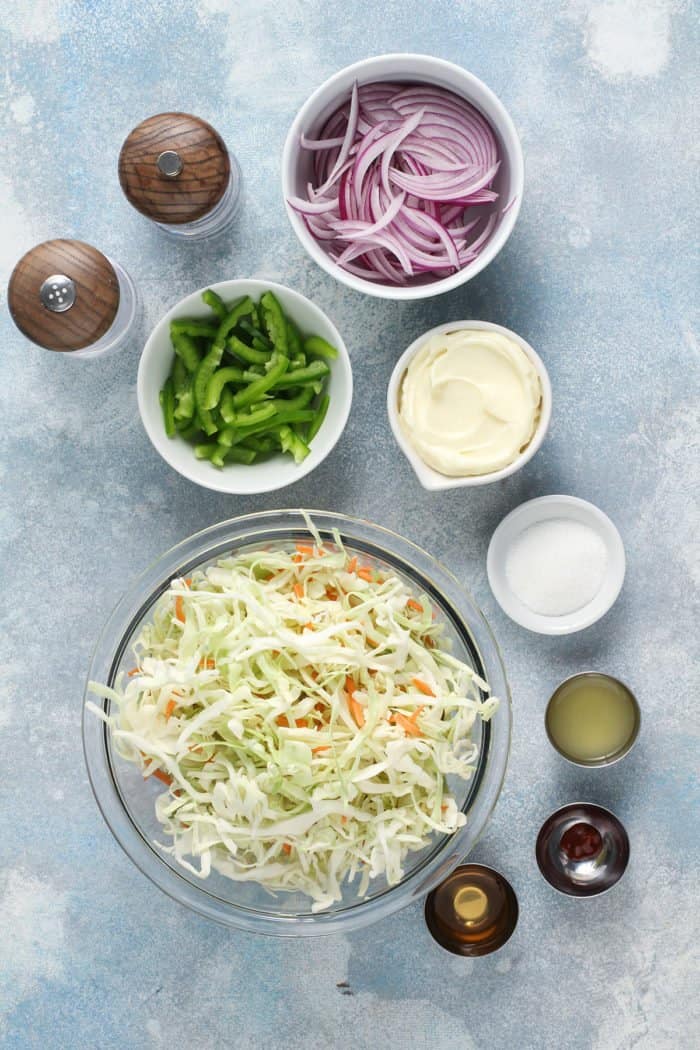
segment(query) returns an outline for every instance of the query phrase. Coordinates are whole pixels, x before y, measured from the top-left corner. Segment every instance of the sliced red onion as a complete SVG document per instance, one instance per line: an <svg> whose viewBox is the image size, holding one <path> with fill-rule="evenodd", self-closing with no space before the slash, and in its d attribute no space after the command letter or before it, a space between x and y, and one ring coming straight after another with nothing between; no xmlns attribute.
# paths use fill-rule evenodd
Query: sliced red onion
<svg viewBox="0 0 700 1050"><path fill-rule="evenodd" d="M493 185L500 163L495 137L486 119L465 100L447 90L431 85L384 82L360 86L354 84L349 98L330 116L316 138L301 136L301 146L312 153L312 179L306 186L307 200L292 197L288 202L302 217L312 235L322 243L332 258L349 272L371 280L402 284L416 275L431 274L439 278L459 270L478 256L494 230L499 214L492 209L499 196Z"/></svg>

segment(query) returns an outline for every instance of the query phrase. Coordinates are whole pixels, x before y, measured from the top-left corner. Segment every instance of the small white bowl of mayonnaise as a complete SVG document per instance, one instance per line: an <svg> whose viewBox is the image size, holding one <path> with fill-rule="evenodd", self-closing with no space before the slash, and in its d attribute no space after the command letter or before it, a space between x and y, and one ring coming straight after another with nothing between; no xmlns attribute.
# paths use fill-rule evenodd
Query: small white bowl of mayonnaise
<svg viewBox="0 0 700 1050"><path fill-rule="evenodd" d="M437 326L415 340L400 357L390 379L387 397L388 418L396 441L410 463L421 485L429 491L488 484L506 478L527 463L542 445L551 418L552 398L550 381L542 360L529 344L517 334L501 326L483 321L458 321Z"/></svg>

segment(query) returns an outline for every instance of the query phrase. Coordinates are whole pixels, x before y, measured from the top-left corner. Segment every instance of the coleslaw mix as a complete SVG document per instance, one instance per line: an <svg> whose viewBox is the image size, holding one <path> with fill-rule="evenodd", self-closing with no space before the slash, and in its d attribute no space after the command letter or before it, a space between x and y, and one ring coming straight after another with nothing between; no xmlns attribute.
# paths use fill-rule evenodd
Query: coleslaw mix
<svg viewBox="0 0 700 1050"><path fill-rule="evenodd" d="M91 691L111 701L113 714L88 701L89 708L108 723L117 753L165 785L154 806L168 842L159 846L187 870L205 879L213 869L237 881L252 880L271 890L301 891L313 898L313 910L319 911L342 899L342 882L359 877L362 896L372 879L383 874L390 886L402 880L407 855L428 845L433 833L451 834L467 821L447 786L447 774L468 780L478 753L470 734L476 719L489 720L498 702L472 668L450 655L426 594L417 596L393 573L362 564L344 550L339 534L325 547L310 522L313 539L290 550L262 549L237 553L170 585L134 644L136 667L118 677L114 689L90 682Z"/></svg>

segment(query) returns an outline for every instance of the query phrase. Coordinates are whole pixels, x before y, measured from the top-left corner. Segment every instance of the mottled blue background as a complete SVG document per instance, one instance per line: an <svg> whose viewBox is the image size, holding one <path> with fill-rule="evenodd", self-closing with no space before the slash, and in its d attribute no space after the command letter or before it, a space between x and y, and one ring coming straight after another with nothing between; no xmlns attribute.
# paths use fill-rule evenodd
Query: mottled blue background
<svg viewBox="0 0 700 1050"><path fill-rule="evenodd" d="M253 1050L386 1047L449 1050L623 1050L698 1046L697 989L697 758L698 352L693 329L696 288L697 19L685 0L574 0L504 4L481 0L301 2L3 0L0 264L3 286L21 252L48 236L82 237L123 262L146 301L143 329L127 351L95 362L73 361L32 348L11 325L3 302L0 397L2 577L0 703L0 1040L8 1048L238 1047ZM503 952L476 962L452 958L429 940L418 904L365 932L308 943L258 939L211 925L173 904L131 866L101 820L84 774L79 727L83 678L99 628L125 585L165 548L205 525L240 513L285 505L317 506L365 515L404 533L443 559L474 593L503 646L514 693L514 748L502 800L474 857L503 869L519 893L522 920ZM307 260L287 225L279 190L279 158L286 129L305 96L333 71L369 53L420 49L454 60L484 78L508 106L522 137L526 161L526 196L516 231L496 262L464 288L430 302L400 305L366 299L339 286ZM352 355L357 396L345 436L320 470L284 492L251 499L228 498L198 489L172 472L153 451L138 420L135 373L144 334L176 299L206 283L239 275L281 280L314 299L339 325ZM475 316L517 329L542 355L553 379L554 415L550 435L534 461L506 483L434 496L422 491L394 445L385 416L385 388L394 359L420 332L439 322ZM628 551L628 577L620 601L602 622L578 636L550 639L529 634L506 619L490 595L484 568L488 538L501 517L525 498L554 491L594 500L617 521ZM192 247L171 244L125 203L116 178L116 157L125 134L146 115L181 108L211 120L240 160L246 184L246 203L236 231L223 243ZM635 687L643 707L643 732L634 754L613 769L586 773L565 765L546 744L542 710L560 678L590 666L617 674ZM532 853L537 828L553 807L581 797L613 807L629 828L633 854L626 881L601 900L575 902L558 896L539 878Z"/></svg>

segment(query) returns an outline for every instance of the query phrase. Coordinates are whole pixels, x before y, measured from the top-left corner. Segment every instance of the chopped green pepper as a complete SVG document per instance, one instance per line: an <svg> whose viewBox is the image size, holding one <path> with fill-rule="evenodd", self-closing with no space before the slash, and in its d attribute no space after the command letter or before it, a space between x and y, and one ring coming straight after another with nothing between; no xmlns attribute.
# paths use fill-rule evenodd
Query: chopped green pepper
<svg viewBox="0 0 700 1050"><path fill-rule="evenodd" d="M226 317L228 313L228 309L225 303L217 293L211 289L207 289L202 294L202 299L205 304L209 306L216 315L219 321L223 321Z"/></svg>
<svg viewBox="0 0 700 1050"><path fill-rule="evenodd" d="M306 353L312 356L324 358L328 360L335 360L338 356L338 350L320 336L311 336L304 341L304 349Z"/></svg>
<svg viewBox="0 0 700 1050"><path fill-rule="evenodd" d="M329 366L323 361L320 360L312 362L304 368L288 372L275 385L275 389L283 389L300 385L319 379L328 375L330 371Z"/></svg>
<svg viewBox="0 0 700 1050"><path fill-rule="evenodd" d="M169 377L160 392L159 398L163 415L166 434L169 438L175 437L176 429L174 416L175 402L174 385L171 377Z"/></svg>
<svg viewBox="0 0 700 1050"><path fill-rule="evenodd" d="M277 299L271 291L267 291L261 296L260 307L263 323L269 337L277 351L286 356L288 347L287 326L287 320Z"/></svg>
<svg viewBox="0 0 700 1050"><path fill-rule="evenodd" d="M233 401L234 407L240 409L255 402L281 379L288 367L288 359L282 355L277 355L277 360L273 359L273 364L267 374L234 395Z"/></svg>
<svg viewBox="0 0 700 1050"><path fill-rule="evenodd" d="M307 445L311 442L320 429L325 419L328 409L330 401L330 397L326 394L322 399L315 411L315 415L309 427L306 438Z"/></svg>
<svg viewBox="0 0 700 1050"><path fill-rule="evenodd" d="M232 383L243 384L244 382L242 369L233 367L218 368L209 379L207 388L202 405L204 409L211 410L217 407L221 399L224 388L227 383Z"/></svg>
<svg viewBox="0 0 700 1050"><path fill-rule="evenodd" d="M200 362L200 354L196 344L194 338L186 333L173 331L171 329L171 341L177 357L181 359L186 369L190 373L194 373Z"/></svg>
<svg viewBox="0 0 700 1050"><path fill-rule="evenodd" d="M227 340L227 349L238 358L250 364L266 364L270 358L270 351L263 349L258 349L250 347L241 340L237 336L233 335Z"/></svg>
<svg viewBox="0 0 700 1050"><path fill-rule="evenodd" d="M307 444L287 425L284 425L279 428L279 434L281 443L282 451L291 452L297 465L309 454L310 450Z"/></svg>

